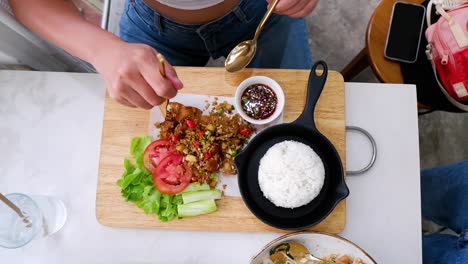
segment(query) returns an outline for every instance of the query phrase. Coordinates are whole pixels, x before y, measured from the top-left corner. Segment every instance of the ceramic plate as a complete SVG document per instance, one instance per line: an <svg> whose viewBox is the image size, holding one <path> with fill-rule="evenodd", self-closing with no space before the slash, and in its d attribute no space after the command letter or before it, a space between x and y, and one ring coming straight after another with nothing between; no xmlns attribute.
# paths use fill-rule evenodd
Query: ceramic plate
<svg viewBox="0 0 468 264"><path fill-rule="evenodd" d="M326 257L334 254L343 255L347 255L352 258L359 258L366 264L376 264L375 260L361 248L355 244L345 239L338 236L323 233L303 231L301 232L291 233L280 237L272 241L268 244L252 259L251 264L265 264L269 263L269 250L279 244L288 241L295 241L301 243L309 249L312 254L318 257Z"/></svg>

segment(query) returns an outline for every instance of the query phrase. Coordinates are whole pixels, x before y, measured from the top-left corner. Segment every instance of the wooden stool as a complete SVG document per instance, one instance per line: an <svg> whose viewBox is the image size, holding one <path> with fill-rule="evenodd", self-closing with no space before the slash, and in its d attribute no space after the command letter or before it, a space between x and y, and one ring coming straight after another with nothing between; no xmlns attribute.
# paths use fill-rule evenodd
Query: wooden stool
<svg viewBox="0 0 468 264"><path fill-rule="evenodd" d="M345 81L350 81L367 67L370 66L376 76L381 82L388 83L404 83L399 62L388 60L384 57L384 51L394 3L399 0L381 0L370 19L367 30L366 39L366 46L341 72L344 77ZM405 0L405 2L420 4L424 1L422 0Z"/></svg>

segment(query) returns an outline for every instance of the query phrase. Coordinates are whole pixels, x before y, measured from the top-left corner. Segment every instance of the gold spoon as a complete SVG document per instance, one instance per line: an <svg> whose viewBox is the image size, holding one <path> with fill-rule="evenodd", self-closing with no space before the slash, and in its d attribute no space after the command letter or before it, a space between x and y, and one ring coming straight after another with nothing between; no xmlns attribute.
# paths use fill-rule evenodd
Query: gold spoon
<svg viewBox="0 0 468 264"><path fill-rule="evenodd" d="M260 22L257 28L253 39L244 41L239 44L230 52L225 61L225 67L228 72L235 72L240 70L246 67L250 63L254 56L256 51L257 44L257 40L266 22L271 15L277 4L280 0L275 0L269 7L266 13Z"/></svg>
<svg viewBox="0 0 468 264"><path fill-rule="evenodd" d="M270 259L276 264L291 264L289 263L298 264L304 264L310 261L316 261L322 263L328 264L332 264L336 262L326 260L313 256L307 248L303 245L299 243L290 241L288 242L282 243L275 247L270 250Z"/></svg>
<svg viewBox="0 0 468 264"><path fill-rule="evenodd" d="M15 212L23 221L26 225L26 227L31 227L32 225L32 224L28 217L24 215L20 208L19 208L5 196L4 195L0 193L0 200L3 202Z"/></svg>
<svg viewBox="0 0 468 264"><path fill-rule="evenodd" d="M165 63L165 59L163 55L159 53L158 52L157 56L160 65L159 66L159 70L162 77L166 78ZM160 111L161 111L164 118L165 118L167 112L168 104L169 106L169 102L168 98L165 102L160 105L159 104Z"/></svg>

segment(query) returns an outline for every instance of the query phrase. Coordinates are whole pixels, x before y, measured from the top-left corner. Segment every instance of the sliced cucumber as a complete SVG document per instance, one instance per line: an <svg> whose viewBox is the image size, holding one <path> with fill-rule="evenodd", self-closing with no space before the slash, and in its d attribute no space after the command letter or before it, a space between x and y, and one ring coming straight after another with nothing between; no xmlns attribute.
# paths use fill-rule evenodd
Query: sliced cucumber
<svg viewBox="0 0 468 264"><path fill-rule="evenodd" d="M221 193L218 189L215 189L211 190L204 190L200 191L186 192L182 193L182 199L184 204L203 200L217 199L221 199Z"/></svg>
<svg viewBox="0 0 468 264"><path fill-rule="evenodd" d="M203 200L195 202L178 205L178 216L183 218L184 217L188 217L215 212L217 208L214 198L210 200Z"/></svg>
<svg viewBox="0 0 468 264"><path fill-rule="evenodd" d="M206 190L210 190L210 186L208 184L204 183L200 183L196 182L197 183L192 183L188 185L184 191L182 193L198 191Z"/></svg>

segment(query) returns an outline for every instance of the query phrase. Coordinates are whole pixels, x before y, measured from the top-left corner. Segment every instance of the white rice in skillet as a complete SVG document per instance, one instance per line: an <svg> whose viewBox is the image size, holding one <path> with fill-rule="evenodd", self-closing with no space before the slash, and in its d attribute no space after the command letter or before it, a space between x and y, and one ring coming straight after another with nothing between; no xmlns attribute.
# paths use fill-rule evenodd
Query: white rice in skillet
<svg viewBox="0 0 468 264"><path fill-rule="evenodd" d="M324 184L325 174L324 166L322 161L312 148L302 143L294 141L283 141L272 146L261 159L258 173L258 177L260 188L264 196L274 204L279 207L290 208L294 208L302 206L313 200L320 192Z"/></svg>

